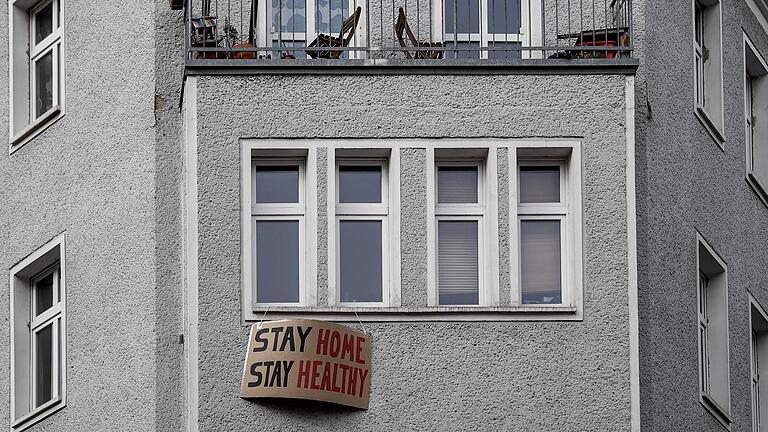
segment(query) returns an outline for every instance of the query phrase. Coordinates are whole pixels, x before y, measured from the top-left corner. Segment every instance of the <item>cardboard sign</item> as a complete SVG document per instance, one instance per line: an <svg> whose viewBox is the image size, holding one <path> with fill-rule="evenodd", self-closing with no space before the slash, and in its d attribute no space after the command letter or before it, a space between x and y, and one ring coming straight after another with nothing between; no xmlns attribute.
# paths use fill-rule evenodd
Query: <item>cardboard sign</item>
<svg viewBox="0 0 768 432"><path fill-rule="evenodd" d="M296 398L329 402L358 408L367 409L369 404L371 352L370 336L351 328L323 321L311 320L282 320L252 324L241 385L240 398Z"/></svg>

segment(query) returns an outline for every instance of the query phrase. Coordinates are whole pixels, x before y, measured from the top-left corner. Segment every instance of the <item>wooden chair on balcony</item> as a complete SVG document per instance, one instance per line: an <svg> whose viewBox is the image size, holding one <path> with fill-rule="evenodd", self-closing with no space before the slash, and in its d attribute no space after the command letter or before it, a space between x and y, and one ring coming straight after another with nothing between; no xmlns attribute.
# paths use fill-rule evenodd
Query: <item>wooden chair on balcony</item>
<svg viewBox="0 0 768 432"><path fill-rule="evenodd" d="M353 14L343 21L341 30L338 37L324 34L319 34L307 48L324 48L322 47L339 48L348 47L355 33L361 13L361 7L358 6ZM339 59L344 50L337 50L307 49L306 54L315 59L321 58L324 59Z"/></svg>
<svg viewBox="0 0 768 432"><path fill-rule="evenodd" d="M401 47L408 48L403 34L404 32L410 42L412 47L425 48L444 48L443 42L422 42L417 40L408 23L405 14L404 9L400 6L395 26L395 34ZM414 55L412 56L409 50L403 50L407 59L441 59L443 56L443 49L431 49L429 50L414 50Z"/></svg>

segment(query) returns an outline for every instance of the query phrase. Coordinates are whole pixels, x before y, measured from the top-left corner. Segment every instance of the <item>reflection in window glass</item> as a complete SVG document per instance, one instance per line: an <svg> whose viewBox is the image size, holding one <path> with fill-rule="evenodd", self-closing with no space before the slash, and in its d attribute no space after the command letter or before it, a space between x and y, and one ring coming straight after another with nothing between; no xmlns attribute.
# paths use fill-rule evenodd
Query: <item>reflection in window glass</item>
<svg viewBox="0 0 768 432"><path fill-rule="evenodd" d="M260 220L256 222L256 299L258 303L294 303L299 302L299 221Z"/></svg>
<svg viewBox="0 0 768 432"><path fill-rule="evenodd" d="M382 173L381 166L339 166L339 203L382 203Z"/></svg>
<svg viewBox="0 0 768 432"><path fill-rule="evenodd" d="M283 166L264 165L256 167L255 184L255 203L299 203L299 167L296 165Z"/></svg>
<svg viewBox="0 0 768 432"><path fill-rule="evenodd" d="M349 0L317 0L316 16L317 22L317 30L315 31L334 35L338 35L342 28L342 24L345 19L351 15L351 11L349 7ZM329 24L329 16L330 18L330 27Z"/></svg>
<svg viewBox="0 0 768 432"><path fill-rule="evenodd" d="M35 407L38 407L52 399L53 391L53 379L52 375L53 365L53 323L36 332L35 348L36 352L35 388L36 394L35 403Z"/></svg>
<svg viewBox="0 0 768 432"><path fill-rule="evenodd" d="M53 29L53 4L51 2L35 15L35 44L39 43L52 33Z"/></svg>
<svg viewBox="0 0 768 432"><path fill-rule="evenodd" d="M560 203L560 170L559 166L521 166L519 175L520 183L520 203Z"/></svg>
<svg viewBox="0 0 768 432"><path fill-rule="evenodd" d="M51 51L35 62L35 85L36 99L35 103L36 111L36 117L38 117L46 112L53 107L53 52Z"/></svg>
<svg viewBox="0 0 768 432"><path fill-rule="evenodd" d="M476 166L468 167L458 167L440 166L438 170L437 188L438 192L438 203L442 204L463 203L478 203L478 170Z"/></svg>
<svg viewBox="0 0 768 432"><path fill-rule="evenodd" d="M438 304L443 305L477 305L479 301L478 238L478 221L438 221Z"/></svg>
<svg viewBox="0 0 768 432"><path fill-rule="evenodd" d="M341 302L382 302L382 221L352 220L343 220L339 222L340 296Z"/></svg>
<svg viewBox="0 0 768 432"><path fill-rule="evenodd" d="M520 249L522 302L526 304L558 304L562 302L561 295L561 232L560 221L552 220L523 220L520 224L520 231L521 251Z"/></svg>
<svg viewBox="0 0 768 432"><path fill-rule="evenodd" d="M444 26L446 34L454 34L454 27L457 34L480 33L479 9L480 3L478 0L444 0Z"/></svg>
<svg viewBox="0 0 768 432"><path fill-rule="evenodd" d="M305 32L306 28L306 7L305 0L272 0L272 33L285 32L289 33L298 32ZM283 23L278 28L278 22Z"/></svg>
<svg viewBox="0 0 768 432"><path fill-rule="evenodd" d="M521 14L521 4L520 0L488 0L488 21L489 33L508 34L515 34L520 33L521 22L520 18Z"/></svg>

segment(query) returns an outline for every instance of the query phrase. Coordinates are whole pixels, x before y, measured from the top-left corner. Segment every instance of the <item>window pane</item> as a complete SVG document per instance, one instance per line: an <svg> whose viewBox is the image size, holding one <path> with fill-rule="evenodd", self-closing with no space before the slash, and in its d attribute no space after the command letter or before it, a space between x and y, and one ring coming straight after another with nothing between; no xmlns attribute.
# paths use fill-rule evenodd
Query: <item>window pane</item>
<svg viewBox="0 0 768 432"><path fill-rule="evenodd" d="M296 165L282 166L256 166L255 187L255 203L299 203L299 167Z"/></svg>
<svg viewBox="0 0 768 432"><path fill-rule="evenodd" d="M445 33L449 35L454 34L454 27L458 34L479 33L480 22L479 17L479 8L480 2L477 0L444 0L444 23Z"/></svg>
<svg viewBox="0 0 768 432"><path fill-rule="evenodd" d="M53 379L52 375L53 363L53 325L50 324L35 334L36 364L35 376L36 384L36 402L35 406L38 407L52 399L53 387Z"/></svg>
<svg viewBox="0 0 768 432"><path fill-rule="evenodd" d="M35 15L35 44L40 42L53 32L53 5L51 2Z"/></svg>
<svg viewBox="0 0 768 432"><path fill-rule="evenodd" d="M520 0L488 0L488 17L489 33L508 34L516 34L520 33L520 8L521 4Z"/></svg>
<svg viewBox="0 0 768 432"><path fill-rule="evenodd" d="M35 62L35 81L36 103L36 118L43 114L53 107L53 52L51 51Z"/></svg>
<svg viewBox="0 0 768 432"><path fill-rule="evenodd" d="M495 48L488 50L488 59L521 59L521 52L522 44L519 42L495 42L489 41L488 44L489 48Z"/></svg>
<svg viewBox="0 0 768 432"><path fill-rule="evenodd" d="M478 203L478 170L476 166L474 167L438 167L438 203L442 204L449 203Z"/></svg>
<svg viewBox="0 0 768 432"><path fill-rule="evenodd" d="M256 285L257 289L256 300L260 303L299 303L299 221L256 221Z"/></svg>
<svg viewBox="0 0 768 432"><path fill-rule="evenodd" d="M479 303L478 250L478 221L439 221L438 226L438 286L439 296L438 301L440 305L475 305Z"/></svg>
<svg viewBox="0 0 768 432"><path fill-rule="evenodd" d="M35 316L39 315L49 309L53 304L53 272L40 280L35 285Z"/></svg>
<svg viewBox="0 0 768 432"><path fill-rule="evenodd" d="M381 166L339 166L339 203L382 203L382 175Z"/></svg>
<svg viewBox="0 0 768 432"><path fill-rule="evenodd" d="M347 220L340 222L340 246L340 298L342 302L382 302L382 221L353 221Z"/></svg>
<svg viewBox="0 0 768 432"><path fill-rule="evenodd" d="M306 28L306 6L304 0L272 0L272 9L273 19L272 24L273 28L272 33L285 32L304 32ZM278 22L283 24L278 28Z"/></svg>
<svg viewBox="0 0 768 432"><path fill-rule="evenodd" d="M538 304L545 303L556 304L561 303L561 262L560 221L526 220L521 222L521 258L522 300L524 304Z"/></svg>
<svg viewBox="0 0 768 432"><path fill-rule="evenodd" d="M448 41L449 42L445 42L445 48L444 55L446 59L480 59L480 46L479 42L460 42L456 43Z"/></svg>
<svg viewBox="0 0 768 432"><path fill-rule="evenodd" d="M520 166L520 203L556 203L560 202L560 170L559 166Z"/></svg>
<svg viewBox="0 0 768 432"><path fill-rule="evenodd" d="M337 36L341 31L343 20L351 15L348 0L318 0L316 10L317 28L317 32L325 33L329 33ZM329 16L330 18L330 28L329 25Z"/></svg>

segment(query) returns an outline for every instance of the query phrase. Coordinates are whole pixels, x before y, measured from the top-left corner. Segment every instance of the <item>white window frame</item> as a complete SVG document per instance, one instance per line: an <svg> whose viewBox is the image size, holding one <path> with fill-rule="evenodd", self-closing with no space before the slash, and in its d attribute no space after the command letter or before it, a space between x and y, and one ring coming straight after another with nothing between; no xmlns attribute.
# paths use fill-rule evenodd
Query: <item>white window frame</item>
<svg viewBox="0 0 768 432"><path fill-rule="evenodd" d="M333 303L340 306L359 307L387 307L390 303L390 255L389 251L391 239L389 233L389 204L390 200L389 191L388 160L384 158L370 157L335 157L334 186L333 194L335 205L335 213L334 217L335 227L335 268L336 280L339 284L335 292ZM341 292L340 281L341 277L340 258L340 225L342 221L356 221L354 220L375 221L381 222L382 237L382 302L342 302L340 298ZM339 178L340 168L342 166L362 166L381 167L381 203L341 203L339 191L340 182Z"/></svg>
<svg viewBox="0 0 768 432"><path fill-rule="evenodd" d="M722 24L722 7L721 0L692 0L692 16L693 22L692 43L694 87L694 113L719 147L724 151L724 102L723 67ZM717 28L715 32L706 28L713 23L706 22L706 15L712 13L711 8L716 8ZM696 40L699 33L702 38L703 45ZM697 15L697 8L701 8L701 15ZM709 45L707 39L716 38L714 42L709 39ZM718 63L712 66L713 60ZM710 67L716 68L712 71Z"/></svg>
<svg viewBox="0 0 768 432"><path fill-rule="evenodd" d="M60 234L10 269L11 341L11 431L21 431L37 423L66 406L66 290L65 235ZM34 407L36 402L36 366L35 335L47 326L52 326L53 337L52 350L57 353L52 366L52 399L38 407ZM36 284L39 280L53 273L53 305L39 316L35 316Z"/></svg>
<svg viewBox="0 0 768 432"><path fill-rule="evenodd" d="M256 22L256 41L258 46L272 47L273 43L278 41L291 43L300 42L293 50L291 46L281 47L274 47L269 51L260 52L260 55L271 55L275 52L289 51L304 51L303 47L307 47L318 35L316 18L317 0L305 0L305 15L306 32L278 32L273 29L272 14L272 1L258 2L258 16L263 17ZM348 14L342 18L345 19L352 15L358 6L361 7L361 13L354 35L348 47L364 47L368 45L365 39L367 22L367 4L361 0L342 0L349 2ZM362 59L368 57L364 51L350 50L347 53L350 59ZM338 29L332 29L330 36L338 36Z"/></svg>
<svg viewBox="0 0 768 432"><path fill-rule="evenodd" d="M701 234L696 232L697 318L699 401L721 424L730 430L732 422L731 418L730 375L728 292L728 270L725 262L708 243ZM702 248L720 270L715 272L703 267ZM724 389L725 398L715 395L713 390ZM719 312L712 311L711 298L715 306L720 306ZM720 291L720 299L714 298L711 291ZM717 346L724 351L713 353L713 346ZM719 376L713 377L713 371L717 371ZM721 354L723 358L718 358L715 354Z"/></svg>
<svg viewBox="0 0 768 432"><path fill-rule="evenodd" d="M489 257L492 253L487 245L493 243L488 234L491 230L487 225L488 215L487 206L489 199L487 192L487 179L485 158L474 157L437 157L434 162L434 184L435 220L434 247L437 252L439 239L438 230L440 221L476 221L478 226L478 305L460 305L470 307L478 307L498 305L498 295L493 296L494 287L488 283L492 275L489 274ZM478 174L477 189L478 203L474 204L466 203L458 203L442 204L438 202L438 178L439 168L444 166L463 167L476 167ZM455 305L439 305L439 283L436 283L436 291L434 295L434 303L429 306L445 306L450 307ZM436 253L434 270L436 281L439 281L439 257ZM498 290L497 284L494 290Z"/></svg>
<svg viewBox="0 0 768 432"><path fill-rule="evenodd" d="M488 12L488 2L494 0L473 0L480 2L479 15L480 22L479 33L449 33L445 31L444 20L444 0L431 0L432 26L432 34L437 42L454 42L454 35L458 42L479 42L480 59L488 59L488 44L507 42L520 42L522 47L534 47L543 45L543 38L541 32L542 7L541 0L521 0L520 17L520 33L489 33ZM542 58L541 51L522 49L521 54L521 59ZM451 50L446 48L446 52Z"/></svg>
<svg viewBox="0 0 768 432"><path fill-rule="evenodd" d="M753 295L749 293L749 300L750 332L749 336L750 342L750 373L752 412L752 428L753 432L762 432L766 430L766 421L768 421L768 399L765 397L768 393L768 382L762 379L763 372L768 366L768 315ZM756 318L764 320L765 325L764 329L755 330L755 313L759 314Z"/></svg>
<svg viewBox="0 0 768 432"><path fill-rule="evenodd" d="M582 224L581 153L580 143L575 143L570 147L556 147L557 143L538 147L528 147L524 149L524 154L520 154L520 148L510 156L510 193L513 194L510 199L511 213L514 217L511 228L512 244L517 255L511 260L512 290L511 296L513 305L532 306L522 302L522 276L521 267L522 247L520 239L521 222L527 220L560 220L561 248L561 304L539 304L535 307L546 309L567 306L575 307L581 312L583 305L582 234ZM519 180L520 166L543 166L557 165L560 169L560 203L520 203Z"/></svg>
<svg viewBox="0 0 768 432"><path fill-rule="evenodd" d="M757 120L753 111L754 99L754 95L753 91L754 87L753 81L757 79L768 80L768 64L753 43L746 33L743 33L744 49L743 55L744 73L744 103L745 125L746 170L746 179L747 181L763 203L768 207L768 184L765 180L761 181L760 176L755 172L754 161L754 151L755 147L754 132L754 123L757 121L768 122L768 115ZM762 69L763 73L758 76L753 76L748 69L748 52L757 59L758 63L757 67ZM768 146L768 142L762 142L759 144ZM768 151L767 147L764 151Z"/></svg>
<svg viewBox="0 0 768 432"><path fill-rule="evenodd" d="M253 307L268 306L296 306L307 305L309 301L307 289L307 284L312 282L306 280L306 242L307 233L305 225L306 213L306 178L305 167L306 163L303 158L287 157L252 157L252 180L255 176L257 166L298 166L298 203L252 203L252 259L253 278L252 301ZM258 301L256 254L256 231L255 226L258 221L297 221L299 225L299 300L294 303L262 303Z"/></svg>
<svg viewBox="0 0 768 432"><path fill-rule="evenodd" d="M64 115L65 82L65 15L64 0L9 0L10 56L9 78L10 94L9 153L12 154ZM50 52L52 53L52 84L53 100L52 107L44 113L36 113L36 89L35 62ZM53 8L53 32L42 41L34 43L35 14L50 4Z"/></svg>

